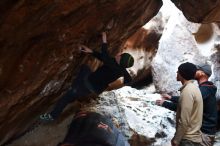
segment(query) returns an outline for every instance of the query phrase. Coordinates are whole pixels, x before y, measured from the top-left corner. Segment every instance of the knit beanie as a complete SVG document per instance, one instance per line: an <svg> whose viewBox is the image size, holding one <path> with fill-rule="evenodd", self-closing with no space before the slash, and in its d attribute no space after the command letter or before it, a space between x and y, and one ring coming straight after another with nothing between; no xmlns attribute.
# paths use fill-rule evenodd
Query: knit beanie
<svg viewBox="0 0 220 146"><path fill-rule="evenodd" d="M122 55L121 53L120 65L125 68L128 68L133 66L134 62L134 58L128 53L123 53Z"/></svg>
<svg viewBox="0 0 220 146"><path fill-rule="evenodd" d="M197 64L197 69L203 71L209 78L211 76L212 72L211 66L208 64L199 64L198 66Z"/></svg>
<svg viewBox="0 0 220 146"><path fill-rule="evenodd" d="M197 70L197 68L194 64L188 62L181 64L178 68L178 72L184 79L189 80L194 79L195 74Z"/></svg>

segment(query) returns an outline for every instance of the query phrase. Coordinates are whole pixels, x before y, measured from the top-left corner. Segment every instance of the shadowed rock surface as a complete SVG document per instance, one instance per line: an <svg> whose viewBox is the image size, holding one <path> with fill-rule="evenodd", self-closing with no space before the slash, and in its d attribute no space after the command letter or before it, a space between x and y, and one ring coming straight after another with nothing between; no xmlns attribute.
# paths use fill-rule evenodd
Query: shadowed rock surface
<svg viewBox="0 0 220 146"><path fill-rule="evenodd" d="M110 0L100 1L77 0L59 1L48 0L30 1L24 1L2 0L0 3L1 16L0 17L0 43L1 47L0 52L0 117L0 145L21 132L28 126L30 122L41 113L46 111L50 105L54 102L61 93L67 89L68 84L77 72L80 65L88 60L87 56L78 52L77 45L81 43L85 44L93 48L98 48L100 40L100 33L104 30L107 23L114 19L114 24L112 29L109 34L110 49L110 53L114 54L118 52L121 44L124 41L139 28L149 21L155 15L156 15L162 4L162 1L147 0L133 1L126 0L122 1L114 1ZM94 67L96 63L93 59L92 63Z"/></svg>
<svg viewBox="0 0 220 146"><path fill-rule="evenodd" d="M12 0L1 0L0 5L0 93L0 145L24 131L35 119L41 113L47 111L64 91L69 87L69 83L73 80L81 64L88 63L95 69L100 63L84 54L78 53L77 44L85 44L92 48L98 49L100 42L100 34L111 20L114 20L114 25L108 34L110 45L109 51L113 55L121 51L122 46L130 36L157 14L162 4L162 0L145 0L133 1L125 0L121 1L103 0L94 1L82 0L70 0L66 1L48 0L28 1L22 0L18 1ZM220 0L204 1L194 1L173 0L176 6L181 9L186 18L191 21L203 23L214 22L219 22L220 12L219 6ZM156 44L159 36L156 35ZM157 44L151 45L156 48Z"/></svg>
<svg viewBox="0 0 220 146"><path fill-rule="evenodd" d="M186 18L190 21L198 23L207 23L216 22L220 22L220 0L212 0L208 1L206 0L202 0L196 1L198 0L171 0L176 6L177 7L181 10Z"/></svg>

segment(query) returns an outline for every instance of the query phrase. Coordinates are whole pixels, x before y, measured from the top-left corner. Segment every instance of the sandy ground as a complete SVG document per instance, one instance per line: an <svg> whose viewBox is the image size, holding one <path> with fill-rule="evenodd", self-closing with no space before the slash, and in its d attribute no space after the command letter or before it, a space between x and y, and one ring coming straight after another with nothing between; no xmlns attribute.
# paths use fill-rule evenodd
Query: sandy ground
<svg viewBox="0 0 220 146"><path fill-rule="evenodd" d="M69 124L70 124L74 115L75 110L76 112L76 107L80 106L80 105L76 103L74 106L74 104L69 106L61 116L58 120L50 123L43 123L37 127L32 131L28 133L27 133L19 139L16 140L12 143L6 146L55 146L64 139L65 136L67 132ZM63 117L68 117L64 119Z"/></svg>
<svg viewBox="0 0 220 146"><path fill-rule="evenodd" d="M67 130L67 124L68 126L71 121L71 118L68 118L66 119L60 123L54 123L41 125L32 131L33 132L28 133L8 146L56 146L60 141L61 143L63 139Z"/></svg>

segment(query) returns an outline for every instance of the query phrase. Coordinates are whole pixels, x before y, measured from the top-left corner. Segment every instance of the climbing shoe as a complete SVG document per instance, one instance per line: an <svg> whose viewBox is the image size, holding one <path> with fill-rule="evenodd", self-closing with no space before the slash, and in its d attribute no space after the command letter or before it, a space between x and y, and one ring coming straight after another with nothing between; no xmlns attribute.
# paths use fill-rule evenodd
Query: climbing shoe
<svg viewBox="0 0 220 146"><path fill-rule="evenodd" d="M54 121L54 118L50 115L52 114L46 113L41 115L40 116L40 120L44 122L50 122Z"/></svg>

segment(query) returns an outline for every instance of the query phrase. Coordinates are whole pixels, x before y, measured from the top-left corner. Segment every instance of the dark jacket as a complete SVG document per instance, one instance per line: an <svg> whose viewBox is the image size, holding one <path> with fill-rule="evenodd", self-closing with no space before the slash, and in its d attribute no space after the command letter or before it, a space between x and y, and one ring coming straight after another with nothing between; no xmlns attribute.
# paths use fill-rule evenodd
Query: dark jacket
<svg viewBox="0 0 220 146"><path fill-rule="evenodd" d="M57 146L62 146L62 144L70 144L74 146L130 146L130 145L124 136L115 126L112 121L110 117L105 116L98 113L92 112L80 112L76 113L73 119L73 120L69 126L68 131L62 143L61 143Z"/></svg>
<svg viewBox="0 0 220 146"><path fill-rule="evenodd" d="M93 88L92 90L98 94L102 92L108 87L109 83L110 83L123 76L124 78L124 84L126 84L130 82L131 81L131 77L125 68L121 67L116 61L115 58L112 57L108 54L107 49L107 45L105 42L103 45L102 43L101 53L95 51L93 52L93 56L94 56L104 63L103 64L102 66L101 66L95 71L88 76L88 83L92 86L89 88Z"/></svg>
<svg viewBox="0 0 220 146"><path fill-rule="evenodd" d="M216 133L217 119L218 119L217 112L217 106L216 95L217 89L215 85L211 82L209 81L208 81L201 83L199 86L199 88L201 92L203 100L203 118L201 130L203 133L213 135ZM169 109L173 111L176 111L179 97L177 96L172 96L171 100L169 101L165 101L162 106Z"/></svg>

